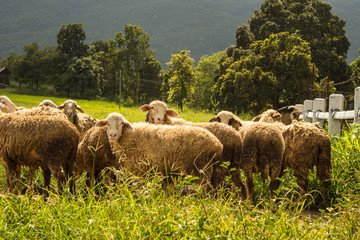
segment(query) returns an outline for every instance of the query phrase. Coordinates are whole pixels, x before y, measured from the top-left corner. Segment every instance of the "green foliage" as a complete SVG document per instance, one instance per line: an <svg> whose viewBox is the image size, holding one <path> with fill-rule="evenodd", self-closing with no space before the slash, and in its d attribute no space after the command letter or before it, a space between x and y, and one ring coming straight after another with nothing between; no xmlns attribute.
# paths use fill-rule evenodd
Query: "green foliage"
<svg viewBox="0 0 360 240"><path fill-rule="evenodd" d="M169 76L168 85L169 90L168 95L168 101L171 103L175 103L179 106L182 112L185 103L188 99L192 92L192 85L195 77L193 72L192 65L194 61L190 56L190 51L182 50L177 54L173 54L171 60L168 64L169 67L168 72Z"/></svg>
<svg viewBox="0 0 360 240"><path fill-rule="evenodd" d="M212 89L214 85L217 71L219 71L219 62L222 57L225 56L225 51L221 51L210 56L203 56L195 67L194 69L195 79L193 86L194 92L190 98L190 106L195 108L202 109L206 109L211 110L214 106L209 99L211 99L212 93Z"/></svg>
<svg viewBox="0 0 360 240"><path fill-rule="evenodd" d="M87 55L88 46L85 43L86 38L86 34L81 23L75 23L71 24L63 24L57 35L57 43L58 48L60 51L65 57L66 61L72 60L75 58L79 58Z"/></svg>
<svg viewBox="0 0 360 240"><path fill-rule="evenodd" d="M319 0L306 0L302 1L292 0L288 1L282 0L265 0L261 6L260 10L256 10L249 20L251 32L255 35L255 40L262 40L267 38L272 34L282 32L288 32L293 33L298 32L302 38L310 44L311 54L312 59L319 70L320 79L324 78L330 75L332 81L336 83L348 79L350 73L346 62L346 58L350 43L346 35L345 24L345 20L335 14L331 13L332 7L330 4ZM351 89L353 85L349 84L346 86L338 86L338 90L346 91L347 87Z"/></svg>
<svg viewBox="0 0 360 240"><path fill-rule="evenodd" d="M228 50L228 57L223 60L222 65L226 72L222 72L215 85L214 90L214 99L219 102L221 108L236 112L246 112L250 111L258 113L269 108L277 108L281 105L290 105L296 102L300 102L308 96L307 90L311 80L312 68L310 50L307 42L301 39L300 35L283 32L284 33L274 34L264 40L257 41L250 45L249 51L230 47ZM239 60L233 62L235 58Z"/></svg>
<svg viewBox="0 0 360 240"><path fill-rule="evenodd" d="M356 124L352 126L348 126L348 130L342 130L342 136L332 136L332 143L333 169L332 173L333 177L332 190L333 196L338 202L344 201L353 200L357 199L360 192L360 139L359 126L360 125Z"/></svg>

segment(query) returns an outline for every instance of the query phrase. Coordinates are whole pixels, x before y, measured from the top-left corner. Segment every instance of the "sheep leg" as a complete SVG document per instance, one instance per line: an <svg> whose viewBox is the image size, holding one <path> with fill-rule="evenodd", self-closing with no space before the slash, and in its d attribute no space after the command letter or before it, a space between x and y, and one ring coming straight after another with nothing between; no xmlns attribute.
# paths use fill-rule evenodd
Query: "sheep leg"
<svg viewBox="0 0 360 240"><path fill-rule="evenodd" d="M18 194L21 193L21 188L22 190L21 185L22 185L21 182L21 177L22 173L21 169L21 165L15 163L16 167L15 166L16 172L15 188L13 192L14 194Z"/></svg>
<svg viewBox="0 0 360 240"><path fill-rule="evenodd" d="M307 175L303 176L302 175L298 175L294 174L297 178L297 183L300 188L300 196L303 196L307 191L308 184Z"/></svg>
<svg viewBox="0 0 360 240"><path fill-rule="evenodd" d="M245 172L246 180L246 189L247 199L251 205L253 202L253 188L254 188L252 172L251 171L247 171Z"/></svg>
<svg viewBox="0 0 360 240"><path fill-rule="evenodd" d="M232 175L231 177L233 182L236 185L234 186L240 189L240 196L241 200L245 200L245 197L247 193L246 190L245 186L242 181L241 178L241 173L240 169L237 169Z"/></svg>
<svg viewBox="0 0 360 240"><path fill-rule="evenodd" d="M29 168L29 178L28 189L26 191L27 196L29 193L31 196L34 191L33 185L33 181L35 173L37 167L31 166Z"/></svg>
<svg viewBox="0 0 360 240"><path fill-rule="evenodd" d="M328 189L331 184L331 174L330 169L319 166L319 167L316 168L317 174L317 175L321 180L323 187L323 193L322 191L323 197L323 204L324 206L328 206L329 202L328 195Z"/></svg>
<svg viewBox="0 0 360 240"><path fill-rule="evenodd" d="M58 188L60 193L61 191L62 193L65 183L65 178L64 174L62 174L60 166L56 166L52 164L50 164L49 167L50 170L52 175L53 175L57 182Z"/></svg>
<svg viewBox="0 0 360 240"><path fill-rule="evenodd" d="M69 161L67 161L63 166L65 178L64 180L64 184L66 179L67 180L69 181L69 185L71 194L74 194L75 192L75 188L74 171L74 166L73 162Z"/></svg>
<svg viewBox="0 0 360 240"><path fill-rule="evenodd" d="M48 193L49 189L51 180L51 172L49 168L47 167L42 167L44 183L44 189L43 194L46 199L49 195L49 191Z"/></svg>

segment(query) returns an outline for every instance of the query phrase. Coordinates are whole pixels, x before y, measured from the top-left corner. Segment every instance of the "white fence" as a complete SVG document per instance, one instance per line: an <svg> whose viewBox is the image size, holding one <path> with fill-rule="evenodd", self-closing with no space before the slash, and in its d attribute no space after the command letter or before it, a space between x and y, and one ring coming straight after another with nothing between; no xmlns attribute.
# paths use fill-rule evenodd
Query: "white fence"
<svg viewBox="0 0 360 240"><path fill-rule="evenodd" d="M313 100L305 100L303 105L299 104L296 105L302 112L301 118L307 122L319 122L321 126L324 126L324 122L327 121L328 123L328 134L334 134L341 135L341 125L343 120L351 120L355 123L360 123L360 118L359 114L360 110L360 87L356 87L354 95L354 110L344 111L344 96L341 94L334 94L330 95L329 100L328 112L326 112L326 103L325 99L321 98L316 98Z"/></svg>

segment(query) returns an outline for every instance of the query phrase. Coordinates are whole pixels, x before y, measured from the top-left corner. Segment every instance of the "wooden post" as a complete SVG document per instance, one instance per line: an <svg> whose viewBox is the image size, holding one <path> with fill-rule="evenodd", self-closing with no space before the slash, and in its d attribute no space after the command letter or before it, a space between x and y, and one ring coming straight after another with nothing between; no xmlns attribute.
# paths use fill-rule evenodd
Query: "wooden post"
<svg viewBox="0 0 360 240"><path fill-rule="evenodd" d="M360 119L359 115L360 111L360 87L356 87L358 88L355 88L354 99L354 123L360 123Z"/></svg>
<svg viewBox="0 0 360 240"><path fill-rule="evenodd" d="M304 102L303 115L303 120L306 122L310 122L311 124L312 120L312 117L306 115L310 112L312 112L313 108L313 100L305 100Z"/></svg>
<svg viewBox="0 0 360 240"><path fill-rule="evenodd" d="M324 124L325 120L321 119L318 118L317 115L319 112L325 112L326 110L326 100L322 98L315 98L313 104L313 117L312 122L314 123L319 122L320 126L323 127L324 127Z"/></svg>
<svg viewBox="0 0 360 240"><path fill-rule="evenodd" d="M344 109L344 96L341 94L331 94L329 98L329 117L328 124L329 134L337 135L341 135L341 126L342 120L340 119L336 119L335 116L336 112L343 111Z"/></svg>

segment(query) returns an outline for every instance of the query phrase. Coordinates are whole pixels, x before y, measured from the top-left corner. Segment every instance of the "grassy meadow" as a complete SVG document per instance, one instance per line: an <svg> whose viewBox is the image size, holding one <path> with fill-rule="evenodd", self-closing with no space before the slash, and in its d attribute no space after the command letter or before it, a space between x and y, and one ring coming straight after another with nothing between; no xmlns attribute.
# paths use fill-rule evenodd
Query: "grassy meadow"
<svg viewBox="0 0 360 240"><path fill-rule="evenodd" d="M309 193L300 199L298 193L299 189L290 169L283 177L281 186L277 192L277 200L271 199L267 183L263 184L259 176L255 176L254 205L249 205L228 193L225 189L220 191L219 196L205 195L199 191L183 196L180 191L162 190L160 176L149 176L143 180L118 171L118 182L105 193L98 195L86 188L84 176L76 182L76 194L72 195L66 190L60 195L53 193L47 201L37 194L31 197L24 195L16 196L6 192L6 177L4 168L0 165L0 239L360 239L360 147L358 127L354 126L341 136L332 137L333 180L330 189L331 206L324 209L320 208L321 198L321 186L314 173L310 174ZM139 110L139 106L125 106L120 109L117 103L109 102L79 100L75 99L85 112L100 120L112 112L120 112L131 122L145 121L145 114ZM29 108L36 106L44 99L50 99L59 105L64 102L65 98L19 94L16 89L0 89L0 95L6 95L18 106ZM176 106L169 106L179 111L181 118L195 122L208 121L214 114L185 109L182 114ZM38 170L34 181L35 190L42 188L42 173ZM175 190L192 183L190 177L175 182ZM25 177L28 169L24 169ZM51 186L56 187L53 181Z"/></svg>

